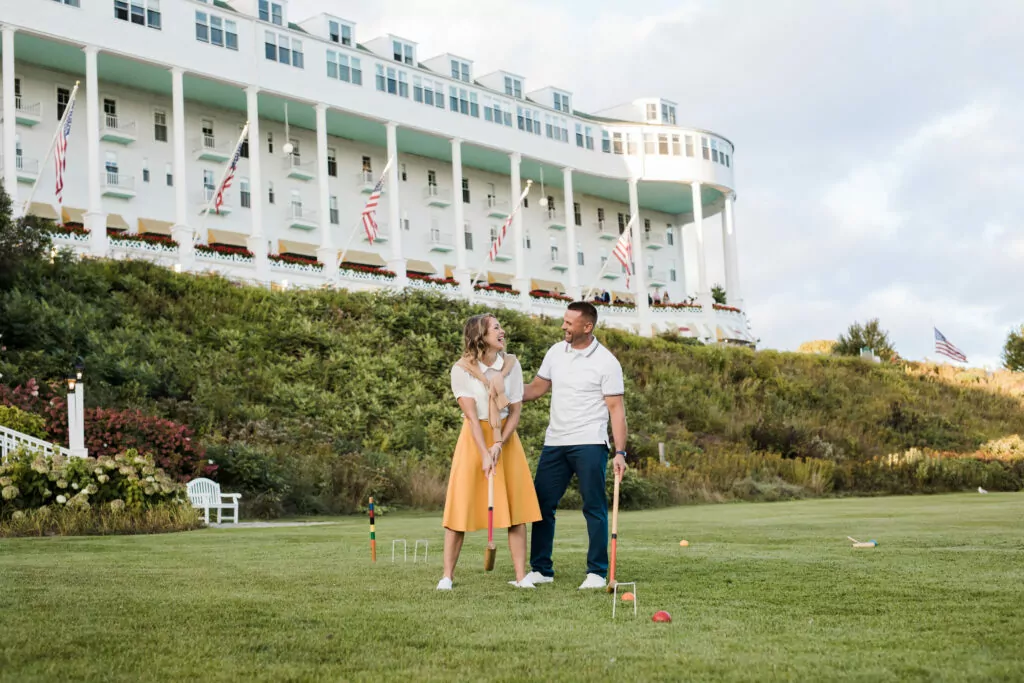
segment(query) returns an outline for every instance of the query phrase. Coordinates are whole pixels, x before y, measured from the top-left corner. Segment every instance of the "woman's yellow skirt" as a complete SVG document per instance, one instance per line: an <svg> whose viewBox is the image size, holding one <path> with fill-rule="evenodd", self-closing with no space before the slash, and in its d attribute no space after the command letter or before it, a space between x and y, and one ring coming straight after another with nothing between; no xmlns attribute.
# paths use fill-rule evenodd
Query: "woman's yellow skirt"
<svg viewBox="0 0 1024 683"><path fill-rule="evenodd" d="M443 518L443 526L454 531L469 532L487 528L488 484L482 468L482 459L473 437L470 423L464 419L462 429L454 451ZM503 446L494 475L494 528L498 529L541 520L541 515L533 481L523 447L517 435L515 431ZM491 445L495 441L489 422L481 420L480 424L486 444Z"/></svg>

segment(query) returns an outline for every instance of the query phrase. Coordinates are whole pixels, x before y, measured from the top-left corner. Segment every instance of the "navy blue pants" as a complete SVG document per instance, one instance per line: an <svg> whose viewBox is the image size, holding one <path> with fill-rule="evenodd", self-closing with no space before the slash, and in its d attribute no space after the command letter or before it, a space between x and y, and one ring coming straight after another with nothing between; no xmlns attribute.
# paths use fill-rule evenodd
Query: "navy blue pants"
<svg viewBox="0 0 1024 683"><path fill-rule="evenodd" d="M583 511L587 524L589 543L587 558L587 572L606 577L608 567L608 504L605 490L607 465L609 450L606 444L543 447L534 481L542 519L532 524L530 565L532 570L549 577L554 577L552 557L556 509L574 473L578 478L580 491L583 501Z"/></svg>

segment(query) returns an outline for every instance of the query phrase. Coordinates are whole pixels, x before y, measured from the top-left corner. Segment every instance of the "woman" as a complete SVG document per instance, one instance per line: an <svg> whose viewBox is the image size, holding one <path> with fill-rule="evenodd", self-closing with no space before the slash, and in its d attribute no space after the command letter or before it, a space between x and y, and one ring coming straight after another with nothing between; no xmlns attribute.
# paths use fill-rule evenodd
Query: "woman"
<svg viewBox="0 0 1024 683"><path fill-rule="evenodd" d="M487 529L488 491L488 476L494 477L494 529L508 528L509 547L516 577L510 584L518 588L534 588L533 583L526 578L526 523L541 520L541 514L525 453L516 432L522 406L523 386L522 370L514 356L505 354L505 334L496 318L488 313L469 318L464 327L464 353L451 370L452 390L464 415L463 426L454 452L443 519L445 531L444 554L444 575L437 586L437 590L451 590L454 571L466 532Z"/></svg>

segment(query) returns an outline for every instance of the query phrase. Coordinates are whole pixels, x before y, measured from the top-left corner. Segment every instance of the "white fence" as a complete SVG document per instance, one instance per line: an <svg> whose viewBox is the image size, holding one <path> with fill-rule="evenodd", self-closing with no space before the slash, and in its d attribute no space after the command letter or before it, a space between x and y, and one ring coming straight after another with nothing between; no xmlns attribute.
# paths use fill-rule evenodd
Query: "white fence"
<svg viewBox="0 0 1024 683"><path fill-rule="evenodd" d="M0 461L5 461L9 453L24 447L41 451L46 455L53 455L58 453L65 457L73 457L70 450L55 444L0 426Z"/></svg>

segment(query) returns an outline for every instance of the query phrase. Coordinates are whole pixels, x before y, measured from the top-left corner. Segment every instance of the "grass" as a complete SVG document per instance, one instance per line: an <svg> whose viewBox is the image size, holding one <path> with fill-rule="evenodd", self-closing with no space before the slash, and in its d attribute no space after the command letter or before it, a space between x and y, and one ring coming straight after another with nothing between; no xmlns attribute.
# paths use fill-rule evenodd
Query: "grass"
<svg viewBox="0 0 1024 683"><path fill-rule="evenodd" d="M1024 495L1002 493L697 506L620 514L620 580L638 581L639 619L624 610L613 622L609 594L575 590L583 575L586 547L581 513L561 512L555 550L556 584L518 592L505 583L511 576L507 548L500 547L495 572L482 571L484 533L468 537L452 594L438 594L441 531L438 515L394 514L378 519L378 562L369 563L366 518L341 518L336 525L301 528L219 529L155 536L7 540L0 547L0 680L265 680L269 681L400 680L1020 680L1024 673L1020 652L1024 626L1019 612L1024 596ZM410 563L391 563L391 538L408 538ZM413 541L430 539L429 561L412 564ZM851 550L847 535L881 542L876 550ZM651 623L652 612L669 610L673 624Z"/></svg>

